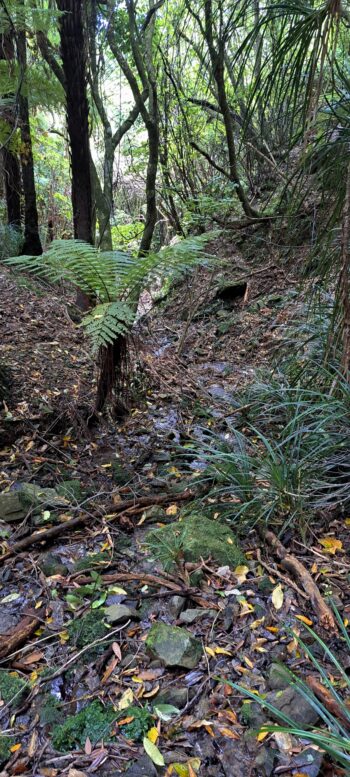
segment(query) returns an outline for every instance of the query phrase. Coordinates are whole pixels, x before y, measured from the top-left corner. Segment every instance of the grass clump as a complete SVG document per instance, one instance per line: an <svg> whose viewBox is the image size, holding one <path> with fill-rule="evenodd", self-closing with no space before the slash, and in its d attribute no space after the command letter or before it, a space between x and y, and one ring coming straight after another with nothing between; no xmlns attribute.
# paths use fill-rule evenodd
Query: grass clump
<svg viewBox="0 0 350 777"><path fill-rule="evenodd" d="M151 531L147 534L146 543L153 555L161 562L165 569L170 569L183 562L199 562L201 558L208 559L209 557L221 565L228 565L234 568L245 559L237 543L235 536L229 527L214 520L206 517L199 513L193 513L180 521Z"/></svg>
<svg viewBox="0 0 350 777"><path fill-rule="evenodd" d="M93 745L104 739L108 739L111 733L112 725L115 721L117 716L111 704L104 707L100 701L94 700L75 715L69 716L66 721L53 727L52 732L52 743L55 749L61 752L68 752L73 749L84 748L86 740L88 737Z"/></svg>
<svg viewBox="0 0 350 777"><path fill-rule="evenodd" d="M22 701L27 687L27 683L15 673L9 673L5 671L0 671L0 696L4 703L9 705L11 707L17 706Z"/></svg>

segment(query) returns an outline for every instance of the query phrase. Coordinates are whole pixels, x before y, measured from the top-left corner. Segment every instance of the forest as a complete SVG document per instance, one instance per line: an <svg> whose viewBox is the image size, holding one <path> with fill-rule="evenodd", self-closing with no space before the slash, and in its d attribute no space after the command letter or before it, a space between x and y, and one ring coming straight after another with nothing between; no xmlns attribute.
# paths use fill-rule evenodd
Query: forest
<svg viewBox="0 0 350 777"><path fill-rule="evenodd" d="M0 776L49 777L346 777L350 768L350 0L0 0Z"/></svg>

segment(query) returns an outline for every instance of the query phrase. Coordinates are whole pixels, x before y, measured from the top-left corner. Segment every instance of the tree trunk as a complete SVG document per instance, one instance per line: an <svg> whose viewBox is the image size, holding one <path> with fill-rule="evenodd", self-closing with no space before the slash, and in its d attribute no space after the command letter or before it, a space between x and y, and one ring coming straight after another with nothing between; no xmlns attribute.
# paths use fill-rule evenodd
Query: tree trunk
<svg viewBox="0 0 350 777"><path fill-rule="evenodd" d="M16 126L15 105L5 107L1 112L1 118L5 121L8 126L8 139L4 144L2 150L3 172L4 176L5 192L7 211L7 220L9 225L18 229L21 227L21 191L20 168L17 154L11 148L11 140L15 132ZM9 68L14 59L15 53L12 33L4 33L0 35L0 60L9 62ZM2 97L14 98L14 94L6 94Z"/></svg>
<svg viewBox="0 0 350 777"><path fill-rule="evenodd" d="M64 14L60 17L60 28L61 54L66 86L66 99L67 121L71 155L72 187L72 199L74 230L75 238L92 243L92 207L91 182L89 160L89 112L86 87L86 62L85 45L82 12L82 0L57 0L58 9Z"/></svg>
<svg viewBox="0 0 350 777"><path fill-rule="evenodd" d="M220 38L215 48L213 29L212 0L205 0L205 31L214 80L216 82L218 102L223 118L225 129L229 161L229 171L230 179L236 188L237 195L242 205L245 214L249 217L258 217L259 215L257 211L253 209L249 202L241 183L238 170L234 134L234 129L232 116L227 98L225 82L225 56L224 41Z"/></svg>
<svg viewBox="0 0 350 777"><path fill-rule="evenodd" d="M42 254L42 247L39 232L39 225L37 208L33 157L28 98L26 92L27 56L26 33L24 28L18 30L16 37L17 41L17 54L20 72L19 112L21 137L21 150L20 157L21 161L23 192L24 196L24 243L22 249L22 254L27 254L37 256ZM24 13L24 0L21 0L20 7ZM23 26L23 19L21 23Z"/></svg>
<svg viewBox="0 0 350 777"><path fill-rule="evenodd" d="M57 0L57 5L62 14L59 21L62 63L66 87L66 102L67 124L70 143L72 186L72 200L74 231L75 238L93 243L92 226L92 192L90 166L89 133L89 111L86 86L86 57L82 10L82 0ZM78 290L76 304L83 310L87 310L92 304L86 294Z"/></svg>

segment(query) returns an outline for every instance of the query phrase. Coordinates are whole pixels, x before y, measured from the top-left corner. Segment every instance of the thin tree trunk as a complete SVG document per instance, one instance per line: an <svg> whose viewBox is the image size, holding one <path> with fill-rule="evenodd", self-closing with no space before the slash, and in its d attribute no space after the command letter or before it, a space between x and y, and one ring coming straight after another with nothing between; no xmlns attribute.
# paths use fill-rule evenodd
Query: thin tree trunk
<svg viewBox="0 0 350 777"><path fill-rule="evenodd" d="M4 177L6 205L7 209L7 220L9 225L18 229L21 227L21 189L20 168L17 154L11 148L11 140L14 134L16 127L15 106L8 105L1 112L1 117L6 123L8 127L8 139L4 142L2 150L3 173ZM8 62L10 68L15 56L15 53L12 32L0 34L0 60ZM6 94L1 96L14 100L14 94Z"/></svg>
<svg viewBox="0 0 350 777"><path fill-rule="evenodd" d="M42 247L39 232L39 224L37 207L33 157L28 98L26 92L27 56L26 34L25 29L20 28L17 32L17 54L20 72L19 112L20 120L21 142L21 150L20 157L21 161L23 192L24 196L24 243L22 249L22 254L28 254L37 256L42 254ZM24 0L21 0L20 7L24 13ZM23 18L21 23L23 26Z"/></svg>
<svg viewBox="0 0 350 777"><path fill-rule="evenodd" d="M89 111L86 86L86 57L82 10L82 0L57 0L58 9L62 12L59 23L60 31L61 53L66 89L66 100L67 124L70 143L72 183L72 200L74 231L75 238L93 243L92 226L92 192L90 166L89 133ZM78 290L77 303L81 309L85 310L89 308L91 304L86 294Z"/></svg>
<svg viewBox="0 0 350 777"><path fill-rule="evenodd" d="M212 0L205 0L205 30L213 76L216 83L219 107L223 117L228 151L230 180L235 184L237 195L242 205L245 214L249 217L259 217L258 213L250 204L241 183L238 171L235 143L233 121L232 116L227 98L225 82L225 52L223 38L219 37L217 48L215 46L213 32L212 5Z"/></svg>

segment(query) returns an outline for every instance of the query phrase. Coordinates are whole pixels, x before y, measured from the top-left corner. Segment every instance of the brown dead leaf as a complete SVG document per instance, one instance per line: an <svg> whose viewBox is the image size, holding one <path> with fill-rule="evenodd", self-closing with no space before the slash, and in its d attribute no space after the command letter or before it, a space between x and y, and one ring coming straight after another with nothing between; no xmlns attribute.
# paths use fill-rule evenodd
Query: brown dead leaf
<svg viewBox="0 0 350 777"><path fill-rule="evenodd" d="M120 662L122 658L122 655L120 647L118 643L117 642L113 642L112 647L112 649L116 657Z"/></svg>
<svg viewBox="0 0 350 777"><path fill-rule="evenodd" d="M35 663L43 659L44 658L44 654L40 651L34 651L22 659L22 664L29 665L33 663Z"/></svg>
<svg viewBox="0 0 350 777"><path fill-rule="evenodd" d="M37 747L38 737L38 733L36 729L34 729L31 736L28 747L28 755L31 759L35 755Z"/></svg>
<svg viewBox="0 0 350 777"><path fill-rule="evenodd" d="M86 772L84 772L80 770L78 770L73 767L69 768L68 777L87 777Z"/></svg>
<svg viewBox="0 0 350 777"><path fill-rule="evenodd" d="M87 755L91 755L92 751L92 745L91 740L87 736L85 743L84 751L86 754Z"/></svg>
<svg viewBox="0 0 350 777"><path fill-rule="evenodd" d="M118 664L120 660L115 655L108 663L102 678L101 680L101 684L105 684L111 675Z"/></svg>

